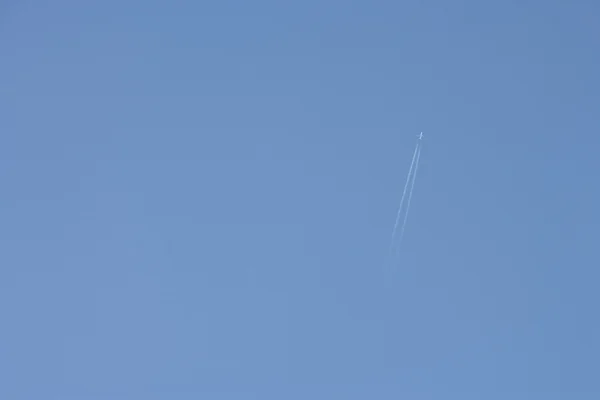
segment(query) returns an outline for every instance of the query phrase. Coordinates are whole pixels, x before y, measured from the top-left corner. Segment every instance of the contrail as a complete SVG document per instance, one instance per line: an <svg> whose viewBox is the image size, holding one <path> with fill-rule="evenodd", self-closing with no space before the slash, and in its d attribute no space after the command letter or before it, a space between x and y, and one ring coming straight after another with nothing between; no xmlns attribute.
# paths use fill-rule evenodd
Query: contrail
<svg viewBox="0 0 600 400"><path fill-rule="evenodd" d="M412 181L407 203L406 211L404 217L403 223L401 227L398 242L398 249L400 245L404 234L404 233L408 216L411 200L414 188L419 162L421 152L419 148L415 164L415 169L414 173L412 177Z"/></svg>
<svg viewBox="0 0 600 400"><path fill-rule="evenodd" d="M400 221L404 202L407 191L408 186L411 179L412 172L418 152L420 155L419 147L421 143L417 142L409 170L403 192L399 206L395 223L392 233L391 240L390 249L389 251L391 255L394 244L394 240L396 236L397 229ZM414 179L413 184L414 186Z"/></svg>

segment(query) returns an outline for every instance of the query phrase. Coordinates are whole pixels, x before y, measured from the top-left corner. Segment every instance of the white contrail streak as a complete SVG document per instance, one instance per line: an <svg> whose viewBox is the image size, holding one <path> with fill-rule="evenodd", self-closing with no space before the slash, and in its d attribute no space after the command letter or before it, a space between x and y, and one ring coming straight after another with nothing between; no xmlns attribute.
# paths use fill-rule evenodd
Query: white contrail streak
<svg viewBox="0 0 600 400"><path fill-rule="evenodd" d="M400 245L404 234L404 233L408 216L411 201L415 183L419 162L421 152L419 148L415 164L415 169L414 173L412 177L412 181L410 191L408 197L406 211L404 217L403 223L401 227L398 242L398 249Z"/></svg>
<svg viewBox="0 0 600 400"><path fill-rule="evenodd" d="M416 158L419 151L420 142L417 142L409 170L403 192L399 206L396 219L392 233L391 239L390 250L390 254L394 246L394 240L396 236L397 229L400 221L404 202L407 191L411 177Z"/></svg>

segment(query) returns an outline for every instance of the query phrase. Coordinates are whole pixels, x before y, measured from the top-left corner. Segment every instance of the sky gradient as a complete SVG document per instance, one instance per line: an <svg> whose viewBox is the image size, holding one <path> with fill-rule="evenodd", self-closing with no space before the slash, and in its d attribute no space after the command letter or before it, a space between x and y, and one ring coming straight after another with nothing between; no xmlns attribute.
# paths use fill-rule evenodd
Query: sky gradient
<svg viewBox="0 0 600 400"><path fill-rule="evenodd" d="M600 62L600 3L593 1L301 1L66 1L1 1L0 7L0 397L13 400L372 399L597 399L600 394L600 336L598 251ZM420 167L401 253L393 270L385 271L383 262L418 132L425 132Z"/></svg>

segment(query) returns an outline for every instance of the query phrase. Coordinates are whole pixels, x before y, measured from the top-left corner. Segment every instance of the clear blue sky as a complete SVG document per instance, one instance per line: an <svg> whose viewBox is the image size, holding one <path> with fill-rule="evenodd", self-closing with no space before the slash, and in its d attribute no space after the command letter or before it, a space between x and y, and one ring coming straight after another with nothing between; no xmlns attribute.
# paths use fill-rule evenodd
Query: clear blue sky
<svg viewBox="0 0 600 400"><path fill-rule="evenodd" d="M13 0L0 2L0 398L13 400L372 399L596 399L600 397L599 216L600 4L596 1L268 1L67 1ZM415 138L423 130L426 136L403 251L392 274L385 275L382 266Z"/></svg>

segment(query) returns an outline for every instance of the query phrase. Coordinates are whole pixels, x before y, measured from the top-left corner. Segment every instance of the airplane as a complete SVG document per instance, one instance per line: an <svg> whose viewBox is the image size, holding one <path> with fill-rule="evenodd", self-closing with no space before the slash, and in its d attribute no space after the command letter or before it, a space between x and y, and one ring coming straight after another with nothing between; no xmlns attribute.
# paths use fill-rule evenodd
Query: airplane
<svg viewBox="0 0 600 400"><path fill-rule="evenodd" d="M421 140L422 140L423 136L423 132L421 132L419 136L418 134L418 139Z"/></svg>

